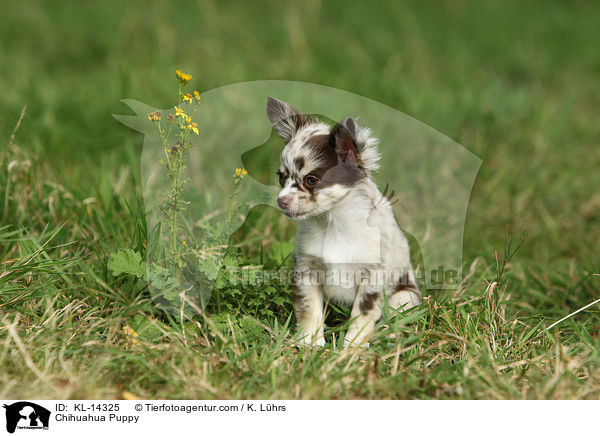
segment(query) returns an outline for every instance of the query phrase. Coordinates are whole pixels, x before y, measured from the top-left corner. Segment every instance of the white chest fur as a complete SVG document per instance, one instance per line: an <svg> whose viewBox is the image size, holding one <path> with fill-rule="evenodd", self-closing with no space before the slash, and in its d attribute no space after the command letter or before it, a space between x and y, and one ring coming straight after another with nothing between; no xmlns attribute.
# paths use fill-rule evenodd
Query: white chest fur
<svg viewBox="0 0 600 436"><path fill-rule="evenodd" d="M354 213L350 216L341 217L329 215L326 219L312 221L308 223L301 223L298 235L298 253L309 255L318 259L325 264L373 264L381 262L381 232L377 226L370 225L367 213Z"/></svg>
<svg viewBox="0 0 600 436"><path fill-rule="evenodd" d="M300 259L308 257L316 260L324 277L323 290L326 296L345 303L350 303L355 299L356 288L364 272L378 268L384 268L388 257L385 254L391 234L395 235L398 230L390 208L384 204L376 207L374 202L361 196L350 196L340 205L325 215L300 222L297 237L297 253Z"/></svg>

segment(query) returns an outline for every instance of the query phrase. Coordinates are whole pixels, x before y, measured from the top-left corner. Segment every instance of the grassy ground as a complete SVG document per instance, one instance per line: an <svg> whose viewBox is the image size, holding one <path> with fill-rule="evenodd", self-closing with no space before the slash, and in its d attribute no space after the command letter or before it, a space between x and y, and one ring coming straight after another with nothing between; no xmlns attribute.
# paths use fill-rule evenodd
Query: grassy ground
<svg viewBox="0 0 600 436"><path fill-rule="evenodd" d="M0 398L115 398L129 393L148 398L600 398L600 312L597 304L544 332L553 322L599 298L600 181L599 162L600 49L600 7L586 2L503 3L457 2L424 5L418 2L372 5L314 1L226 6L216 2L171 6L148 3L12 3L4 6L0 32L0 270ZM301 80L341 88L378 100L424 121L479 155L483 161L469 207L464 245L465 281L456 292L431 293L422 307L406 318L384 324L368 351L298 350L290 340L291 306L284 286L275 305L261 289L245 289L249 302L224 312L213 305L206 316L182 323L167 318L153 306L143 281L110 275L106 261L118 248L131 248L144 255L146 231L138 174L142 137L116 122L110 113L124 113L120 98L135 98L157 107L169 107L174 90L163 83L178 66L194 73L197 88L206 90L232 82L262 79ZM244 257L256 263L291 245L295 227L274 212L261 209L259 226L245 227L235 241L259 235L265 242L243 247ZM505 241L518 241L525 231L528 237L503 269ZM142 340L133 344L123 332L124 324L136 328ZM344 326L334 323L328 337L337 339Z"/></svg>

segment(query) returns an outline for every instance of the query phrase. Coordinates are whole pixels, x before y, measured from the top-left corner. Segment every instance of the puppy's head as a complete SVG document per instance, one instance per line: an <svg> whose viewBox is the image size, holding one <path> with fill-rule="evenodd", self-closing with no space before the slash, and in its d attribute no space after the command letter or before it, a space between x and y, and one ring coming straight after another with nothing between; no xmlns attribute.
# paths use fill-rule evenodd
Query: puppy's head
<svg viewBox="0 0 600 436"><path fill-rule="evenodd" d="M291 219L301 219L322 214L332 209L360 181L369 176L371 170L376 170L379 156L374 146L376 141L369 137L369 129L360 129L353 118L347 118L332 128L312 117L301 114L289 104L269 97L267 101L267 114L275 130L286 143L281 155L278 173L282 188L278 197L278 206Z"/></svg>

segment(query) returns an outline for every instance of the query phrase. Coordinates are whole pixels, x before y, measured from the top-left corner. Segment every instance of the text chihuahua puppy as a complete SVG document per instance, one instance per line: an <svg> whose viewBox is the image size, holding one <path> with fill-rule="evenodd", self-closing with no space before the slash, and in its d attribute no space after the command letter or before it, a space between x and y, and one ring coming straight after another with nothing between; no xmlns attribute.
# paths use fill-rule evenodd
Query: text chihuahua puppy
<svg viewBox="0 0 600 436"><path fill-rule="evenodd" d="M324 303L330 299L352 307L352 321L345 338L345 345L365 345L386 303L394 309L407 309L421 303L421 293L416 285L413 270L410 263L408 243L396 221L389 201L378 189L371 173L378 169L379 154L376 148L376 139L370 137L370 129L359 127L354 119L347 118L332 128L312 117L298 113L290 104L269 97L267 101L267 115L277 133L286 143L280 158L279 178L282 188L278 197L278 204L283 213L299 222L296 241L295 266L296 315L301 340L309 344L324 345L323 328Z"/></svg>

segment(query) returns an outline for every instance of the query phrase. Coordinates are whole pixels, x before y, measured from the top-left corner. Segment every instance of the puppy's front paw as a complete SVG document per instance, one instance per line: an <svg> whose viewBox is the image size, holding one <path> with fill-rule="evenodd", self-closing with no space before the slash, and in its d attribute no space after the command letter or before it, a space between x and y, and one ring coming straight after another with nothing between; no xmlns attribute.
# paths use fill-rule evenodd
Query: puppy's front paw
<svg viewBox="0 0 600 436"><path fill-rule="evenodd" d="M320 347L324 347L326 343L324 338L323 336L315 337L311 337L310 335L306 335L297 340L299 343L305 346L311 346L316 347L316 346Z"/></svg>
<svg viewBox="0 0 600 436"><path fill-rule="evenodd" d="M312 342L313 345L314 343L314 346L324 347L326 344L324 337L320 336L322 337L315 338Z"/></svg>
<svg viewBox="0 0 600 436"><path fill-rule="evenodd" d="M368 342L359 342L347 340L345 338L343 347L346 348L354 347L363 348L369 348L369 346L370 346Z"/></svg>
<svg viewBox="0 0 600 436"><path fill-rule="evenodd" d="M356 332L348 331L345 336L344 341L343 347L346 348L353 347L368 348L369 346L367 339L364 335L356 334Z"/></svg>

